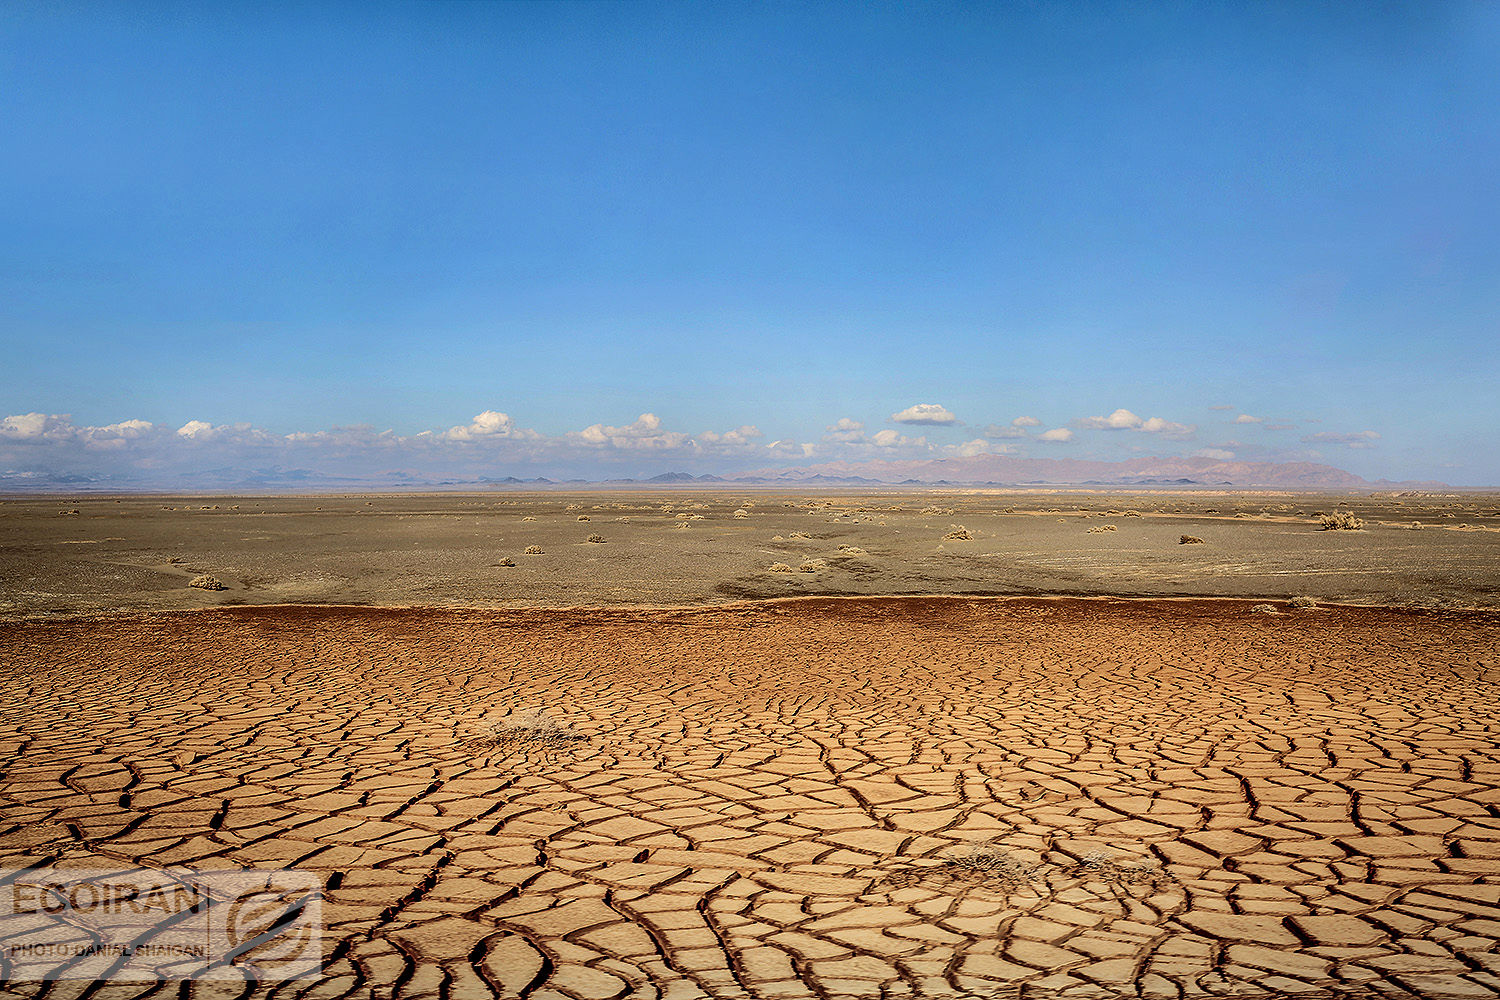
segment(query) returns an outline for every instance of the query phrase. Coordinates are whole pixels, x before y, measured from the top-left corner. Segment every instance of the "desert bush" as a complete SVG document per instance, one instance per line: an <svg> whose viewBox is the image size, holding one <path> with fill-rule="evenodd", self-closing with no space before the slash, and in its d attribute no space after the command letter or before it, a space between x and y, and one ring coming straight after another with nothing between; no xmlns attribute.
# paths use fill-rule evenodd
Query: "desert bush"
<svg viewBox="0 0 1500 1000"><path fill-rule="evenodd" d="M1190 544L1204 544L1204 540L1199 537L1185 534L1180 536L1179 543L1183 545Z"/></svg>
<svg viewBox="0 0 1500 1000"><path fill-rule="evenodd" d="M1408 526L1410 530L1420 530L1423 528L1423 524L1418 521L1412 521L1409 526Z"/></svg>
<svg viewBox="0 0 1500 1000"><path fill-rule="evenodd" d="M535 521L538 519L534 516L530 515L526 515L520 520L525 521Z"/></svg>
<svg viewBox="0 0 1500 1000"><path fill-rule="evenodd" d="M799 571L805 573L814 573L826 568L826 561L822 559L814 559L805 560L799 567Z"/></svg>
<svg viewBox="0 0 1500 1000"><path fill-rule="evenodd" d="M950 531L943 536L944 540L968 540L972 539L971 533L964 527L960 525L952 525Z"/></svg>
<svg viewBox="0 0 1500 1000"><path fill-rule="evenodd" d="M537 545L531 545L526 547L523 553L530 555L543 554L543 550L541 546Z"/></svg>
<svg viewBox="0 0 1500 1000"><path fill-rule="evenodd" d="M686 529L690 526L684 520L683 522L679 522L674 525L675 529Z"/></svg>
<svg viewBox="0 0 1500 1000"><path fill-rule="evenodd" d="M867 554L865 550L857 546L851 545L839 545L839 551L847 555L854 556L862 556Z"/></svg>
<svg viewBox="0 0 1500 1000"><path fill-rule="evenodd" d="M586 522L591 520L590 515L586 514L579 514L577 520L581 522Z"/></svg>
<svg viewBox="0 0 1500 1000"><path fill-rule="evenodd" d="M1360 530L1363 526L1363 521L1353 516L1349 511L1337 510L1333 514L1323 515L1320 519L1320 530Z"/></svg>
<svg viewBox="0 0 1500 1000"><path fill-rule="evenodd" d="M1252 613L1271 614L1276 614L1277 610L1274 605L1268 604L1256 604L1251 609Z"/></svg>
<svg viewBox="0 0 1500 1000"><path fill-rule="evenodd" d="M1087 529L1087 533L1101 533L1114 532L1117 530L1117 526L1113 524L1105 524L1092 526Z"/></svg>
<svg viewBox="0 0 1500 1000"><path fill-rule="evenodd" d="M497 564L498 566L505 567L514 567L516 564L515 560L511 557L503 557Z"/></svg>
<svg viewBox="0 0 1500 1000"><path fill-rule="evenodd" d="M1293 608L1300 609L1308 609L1318 607L1317 602L1312 596L1298 596L1288 600L1288 605Z"/></svg>
<svg viewBox="0 0 1500 1000"><path fill-rule="evenodd" d="M793 569L789 564L778 562L772 564L769 568L769 572L780 573L790 573L795 571Z"/></svg>
<svg viewBox="0 0 1500 1000"><path fill-rule="evenodd" d="M811 539L812 535L808 532L804 531L793 531L788 533L788 538L795 539Z"/></svg>
<svg viewBox="0 0 1500 1000"><path fill-rule="evenodd" d="M591 543L604 543L605 541L604 536L597 534L592 534L588 537L587 541Z"/></svg>
<svg viewBox="0 0 1500 1000"><path fill-rule="evenodd" d="M734 511L732 516L739 519L748 518L750 515L748 510L742 508Z"/></svg>
<svg viewBox="0 0 1500 1000"><path fill-rule="evenodd" d="M192 587L212 591L221 591L227 589L224 583L214 576L205 574L196 577L189 581L189 586Z"/></svg>
<svg viewBox="0 0 1500 1000"><path fill-rule="evenodd" d="M538 711L528 718L512 721L496 729L492 734L465 743L465 749L476 750L500 749L505 750L538 750L544 753L560 750L574 743L585 741L587 737L573 732L550 718L542 711Z"/></svg>

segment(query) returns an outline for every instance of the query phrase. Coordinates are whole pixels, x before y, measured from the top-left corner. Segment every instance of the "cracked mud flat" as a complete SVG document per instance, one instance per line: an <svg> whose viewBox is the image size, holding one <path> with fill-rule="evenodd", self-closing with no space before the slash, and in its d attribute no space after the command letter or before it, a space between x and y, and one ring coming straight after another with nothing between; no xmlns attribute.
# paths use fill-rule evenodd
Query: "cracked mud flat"
<svg viewBox="0 0 1500 1000"><path fill-rule="evenodd" d="M257 608L1 626L0 865L310 868L324 880L322 977L254 987L254 995L338 997L891 997L1500 996L1500 747L1494 614L1342 608L1264 615L1237 601L880 599L796 601L689 610L496 611ZM92 992L100 997L237 995L206 983L111 983ZM3 991L22 996L80 997L93 984L9 981Z"/></svg>

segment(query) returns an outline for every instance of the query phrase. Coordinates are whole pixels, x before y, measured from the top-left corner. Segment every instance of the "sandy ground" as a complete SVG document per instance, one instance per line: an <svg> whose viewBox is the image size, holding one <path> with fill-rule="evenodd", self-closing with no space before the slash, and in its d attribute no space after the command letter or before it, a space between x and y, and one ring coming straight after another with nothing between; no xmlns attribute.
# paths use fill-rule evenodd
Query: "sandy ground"
<svg viewBox="0 0 1500 1000"><path fill-rule="evenodd" d="M1500 994L1500 738L1494 613L1350 608L1256 611L1251 602L928 598L791 601L684 610L501 611L254 608L0 625L0 855L3 865L293 867L315 871L324 888L323 980L257 991L291 997L901 997L1492 996ZM274 517L203 512L203 553L225 558L221 524L278 524ZM861 530L800 510L747 526L759 536L794 517L834 542ZM97 997L220 995L204 983L100 987ZM1226 523L1213 545L1291 525ZM947 518L903 519L930 551ZM93 985L60 983L48 996L81 996ZM8 982L5 991L40 997L39 983ZM1299 533L1311 545L1371 543Z"/></svg>
<svg viewBox="0 0 1500 1000"><path fill-rule="evenodd" d="M1298 595L1363 604L1500 608L1500 496L1387 497L1274 494L898 493L826 495L677 491L331 497L9 498L0 501L0 618L281 603L497 607L696 604L793 595L916 594L1079 594L1287 597ZM1361 531L1319 531L1316 513L1349 509L1367 524ZM224 591L190 589L188 581L204 573L218 578ZM967 529L969 539L947 538L957 524ZM1204 544L1179 545L1183 534L1201 537Z"/></svg>

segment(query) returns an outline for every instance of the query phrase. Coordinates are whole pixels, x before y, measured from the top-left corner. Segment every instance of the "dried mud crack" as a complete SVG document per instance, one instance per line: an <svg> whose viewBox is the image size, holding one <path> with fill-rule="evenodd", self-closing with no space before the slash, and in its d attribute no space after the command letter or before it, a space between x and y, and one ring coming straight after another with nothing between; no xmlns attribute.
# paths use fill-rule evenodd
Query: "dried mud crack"
<svg viewBox="0 0 1500 1000"><path fill-rule="evenodd" d="M0 867L307 869L321 882L322 969L314 979L256 983L253 951L233 982L50 983L4 975L3 993L32 997L267 996L422 998L805 997L1471 997L1500 995L1500 722L1495 615L1331 607L1269 617L1238 601L882 599L805 601L694 611L470 611L268 608L0 626ZM0 913L0 939L18 926Z"/></svg>

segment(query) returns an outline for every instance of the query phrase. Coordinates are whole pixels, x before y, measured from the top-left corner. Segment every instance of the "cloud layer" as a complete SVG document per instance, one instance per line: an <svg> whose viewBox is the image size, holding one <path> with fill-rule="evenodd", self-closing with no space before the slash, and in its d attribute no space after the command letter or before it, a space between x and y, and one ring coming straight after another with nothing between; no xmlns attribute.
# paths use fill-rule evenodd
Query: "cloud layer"
<svg viewBox="0 0 1500 1000"><path fill-rule="evenodd" d="M780 462L880 458L968 458L987 454L1026 455L1031 447L1040 455L1065 444L1079 457L1102 448L1140 452L1141 447L1125 443L1133 435L1149 435L1162 442L1187 442L1195 438L1196 426L1155 416L1144 419L1126 408L1049 427L1038 417L1024 414L958 438L962 425L952 411L936 403L918 403L890 415L891 423L930 429L919 435L894 426L872 431L863 421L846 415L825 426L817 440L781 437L771 441L754 423L695 433L671 428L649 410L626 424L597 423L551 435L523 425L505 410L483 409L466 422L407 435L362 424L280 434L246 423L219 423L194 418L172 426L135 418L102 425L77 424L66 414L25 413L0 418L0 473L8 475L47 473L118 474L171 471L186 475L203 469L308 467L323 471L390 472L396 469L429 476L536 474L605 478L651 474L674 468L721 471ZM1376 431L1327 432L1304 435L1303 443L1372 448L1381 438ZM1201 457L1230 458L1241 445L1223 442L1191 452ZM1260 435L1284 427L1242 414L1233 423L1254 426ZM1250 449L1275 459L1272 446Z"/></svg>

